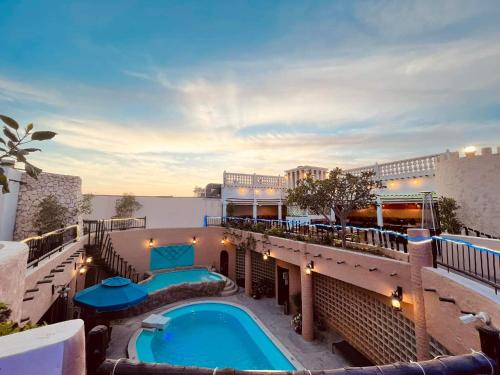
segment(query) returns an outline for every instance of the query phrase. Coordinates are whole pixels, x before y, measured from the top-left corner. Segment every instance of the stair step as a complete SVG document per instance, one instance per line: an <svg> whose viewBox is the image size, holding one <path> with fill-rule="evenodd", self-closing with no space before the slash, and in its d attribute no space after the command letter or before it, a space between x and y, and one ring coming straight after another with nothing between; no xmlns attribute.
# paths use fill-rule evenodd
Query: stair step
<svg viewBox="0 0 500 375"><path fill-rule="evenodd" d="M34 288L30 289L28 289L24 292L26 293L30 293L37 292L39 291L39 288Z"/></svg>
<svg viewBox="0 0 500 375"><path fill-rule="evenodd" d="M31 319L28 317L24 318L21 318L20 322L23 323L28 321Z"/></svg>
<svg viewBox="0 0 500 375"><path fill-rule="evenodd" d="M23 298L23 303L25 301L29 301L34 299L34 297L32 296L28 297Z"/></svg>
<svg viewBox="0 0 500 375"><path fill-rule="evenodd" d="M439 300L443 302L446 302L455 304L455 299L446 297L439 297Z"/></svg>
<svg viewBox="0 0 500 375"><path fill-rule="evenodd" d="M50 279L47 279L43 280L37 281L37 284L50 284L54 281Z"/></svg>
<svg viewBox="0 0 500 375"><path fill-rule="evenodd" d="M53 273L57 273L64 272L64 269L53 269L49 272Z"/></svg>

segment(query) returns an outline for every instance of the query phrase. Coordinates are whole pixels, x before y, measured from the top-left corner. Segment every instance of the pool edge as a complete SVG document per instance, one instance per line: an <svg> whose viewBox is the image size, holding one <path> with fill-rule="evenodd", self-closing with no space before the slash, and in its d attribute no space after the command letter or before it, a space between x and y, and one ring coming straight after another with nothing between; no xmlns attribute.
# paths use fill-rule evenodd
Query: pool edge
<svg viewBox="0 0 500 375"><path fill-rule="evenodd" d="M162 315L170 311L190 305L211 303L214 304L223 304L232 306L240 309L250 316L271 341L281 352L288 361L298 370L304 370L305 368L281 342L264 324L253 312L246 307L233 302L212 300L198 300L190 302L182 302L176 303L172 306L158 313ZM150 330L140 327L131 337L127 346L127 352L128 358L139 362L136 347L136 343L139 336L143 331L147 331ZM265 370L268 371L280 371L278 370ZM241 371L247 371L246 369Z"/></svg>

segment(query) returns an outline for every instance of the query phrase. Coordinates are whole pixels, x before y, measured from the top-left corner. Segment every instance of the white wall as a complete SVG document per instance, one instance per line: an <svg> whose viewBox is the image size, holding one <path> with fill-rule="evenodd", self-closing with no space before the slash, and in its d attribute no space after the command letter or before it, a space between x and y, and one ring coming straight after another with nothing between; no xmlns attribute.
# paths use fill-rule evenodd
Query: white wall
<svg viewBox="0 0 500 375"><path fill-rule="evenodd" d="M9 185L10 193L4 194L0 193L0 241L11 241L13 237L18 199L19 187L20 186L18 182L10 181ZM22 172L11 168L5 168L7 178L17 180L21 180Z"/></svg>
<svg viewBox="0 0 500 375"><path fill-rule="evenodd" d="M61 375L85 375L85 344L84 325L83 321L78 319L45 326L18 333L0 337L0 373L7 375L40 375L44 374Z"/></svg>
<svg viewBox="0 0 500 375"><path fill-rule="evenodd" d="M210 216L220 216L222 211L222 204L220 199L212 198L184 197L157 197L137 196L136 200L144 206L134 214L135 217L147 216L147 228L180 228L199 227L203 226L203 218L205 215ZM108 219L115 215L115 202L122 196L116 195L96 195L92 202L93 211L91 215L84 216L84 219Z"/></svg>

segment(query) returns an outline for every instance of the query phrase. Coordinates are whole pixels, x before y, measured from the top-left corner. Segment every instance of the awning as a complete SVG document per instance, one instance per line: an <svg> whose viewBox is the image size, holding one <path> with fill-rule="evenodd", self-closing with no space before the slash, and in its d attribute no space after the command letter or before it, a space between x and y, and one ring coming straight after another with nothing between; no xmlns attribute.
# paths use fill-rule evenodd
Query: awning
<svg viewBox="0 0 500 375"><path fill-rule="evenodd" d="M123 310L139 303L146 299L148 296L147 290L144 286L133 283L130 279L117 276L106 279L99 284L85 289L77 293L74 297L74 301L82 305L96 309L99 312Z"/></svg>

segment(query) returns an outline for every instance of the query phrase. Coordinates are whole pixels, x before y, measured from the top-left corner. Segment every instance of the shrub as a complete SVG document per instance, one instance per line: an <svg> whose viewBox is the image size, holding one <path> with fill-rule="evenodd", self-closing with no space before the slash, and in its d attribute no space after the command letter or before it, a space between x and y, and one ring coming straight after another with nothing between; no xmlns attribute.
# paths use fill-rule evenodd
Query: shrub
<svg viewBox="0 0 500 375"><path fill-rule="evenodd" d="M136 199L135 195L126 193L124 193L123 196L116 201L115 206L116 213L115 218L126 218L133 217L134 213L139 210L142 206Z"/></svg>
<svg viewBox="0 0 500 375"><path fill-rule="evenodd" d="M37 210L33 218L33 226L36 231L40 233L47 233L66 226L68 223L70 214L68 208L60 204L56 197L53 194L43 198L37 206Z"/></svg>

